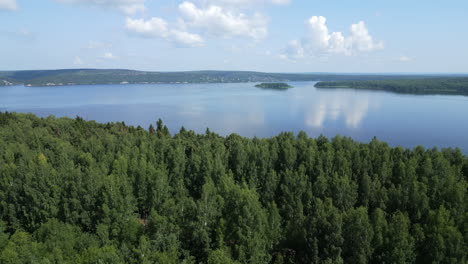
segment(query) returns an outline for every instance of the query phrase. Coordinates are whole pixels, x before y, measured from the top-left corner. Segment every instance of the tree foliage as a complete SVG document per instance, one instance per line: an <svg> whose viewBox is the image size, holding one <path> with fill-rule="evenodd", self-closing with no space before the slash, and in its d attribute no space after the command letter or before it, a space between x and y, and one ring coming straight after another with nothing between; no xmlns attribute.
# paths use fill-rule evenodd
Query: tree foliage
<svg viewBox="0 0 468 264"><path fill-rule="evenodd" d="M375 139L366 145L344 137L310 139L302 132L296 135L287 132L271 138L244 138L234 134L224 138L209 131L199 134L183 129L173 136L160 120L147 131L120 123L101 124L79 118L39 118L30 114L0 113L0 263L299 263L467 263L467 185L468 159L457 149L412 149L393 148Z"/></svg>

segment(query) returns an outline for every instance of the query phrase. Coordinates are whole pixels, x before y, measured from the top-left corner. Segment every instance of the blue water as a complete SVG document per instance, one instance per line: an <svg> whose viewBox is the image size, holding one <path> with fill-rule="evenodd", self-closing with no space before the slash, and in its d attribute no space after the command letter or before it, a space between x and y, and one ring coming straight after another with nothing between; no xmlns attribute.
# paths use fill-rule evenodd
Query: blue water
<svg viewBox="0 0 468 264"><path fill-rule="evenodd" d="M26 87L20 86L0 87L0 111L30 112L42 116L50 115L75 117L80 116L88 120L95 120L99 122L122 121L131 125L139 125L146 128L160 117L172 132L178 132L181 126L203 133L206 128L223 135L234 133L250 137L266 137L276 135L283 131L305 131L310 136L315 137L322 134L330 138L338 134L351 137L358 141L367 142L374 136L395 146L413 147L421 144L427 148L438 147L460 147L464 153L468 153L468 97L458 96L436 96L404 95L385 92L338 89L327 90L314 88L314 82L291 82L295 88L285 91L266 90L255 88L253 83L229 84L154 84L132 85L101 85L46 87Z"/></svg>

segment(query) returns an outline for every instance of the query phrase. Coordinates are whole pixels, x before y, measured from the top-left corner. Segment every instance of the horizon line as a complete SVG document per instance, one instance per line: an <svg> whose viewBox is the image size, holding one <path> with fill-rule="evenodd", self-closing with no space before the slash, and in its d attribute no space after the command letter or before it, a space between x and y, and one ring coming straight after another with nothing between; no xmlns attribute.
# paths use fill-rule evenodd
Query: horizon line
<svg viewBox="0 0 468 264"><path fill-rule="evenodd" d="M149 72L172 73L195 72L247 72L264 73L287 74L331 74L335 75L339 74L348 75L468 75L468 72L346 72L340 71L332 72L334 71L314 72L293 72L269 71L247 70L212 70L208 69L198 70L171 70L167 71L153 70L142 70L126 68L56 68L54 69L31 69L9 70L1 69L0 72L15 72L38 71L49 71L72 70L123 70L128 71Z"/></svg>

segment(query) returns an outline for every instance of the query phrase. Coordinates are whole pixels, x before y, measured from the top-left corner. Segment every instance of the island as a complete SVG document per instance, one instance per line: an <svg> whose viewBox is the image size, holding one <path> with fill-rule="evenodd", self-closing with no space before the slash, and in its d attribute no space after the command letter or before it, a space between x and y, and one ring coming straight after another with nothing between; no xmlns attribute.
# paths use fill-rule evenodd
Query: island
<svg viewBox="0 0 468 264"><path fill-rule="evenodd" d="M283 90L287 90L288 89L293 88L293 87L286 83L263 83L255 85L255 87L265 89Z"/></svg>
<svg viewBox="0 0 468 264"><path fill-rule="evenodd" d="M349 88L354 89L377 90L389 91L389 92L409 94L440 95L461 95L468 96L468 78L464 77L448 77L444 78L411 79L387 80L376 80L354 81L329 81L319 82L314 86L317 88L340 88L344 89Z"/></svg>

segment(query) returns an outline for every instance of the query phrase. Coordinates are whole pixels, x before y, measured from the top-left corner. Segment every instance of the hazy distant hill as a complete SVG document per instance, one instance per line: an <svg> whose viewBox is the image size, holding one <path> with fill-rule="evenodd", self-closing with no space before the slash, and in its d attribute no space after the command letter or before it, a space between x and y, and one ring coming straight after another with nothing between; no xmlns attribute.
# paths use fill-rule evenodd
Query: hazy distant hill
<svg viewBox="0 0 468 264"><path fill-rule="evenodd" d="M240 71L199 71L177 72L153 72L117 69L64 69L60 70L41 70L19 71L0 71L0 85L13 85L21 84L34 86L57 85L64 85L75 84L79 85L92 84L109 84L132 83L222 83L245 82L275 82L298 81L337 81L344 80L348 81L367 80L379 80L415 78L426 78L434 75L383 75L369 74L365 75L347 74L315 73L271 73Z"/></svg>

